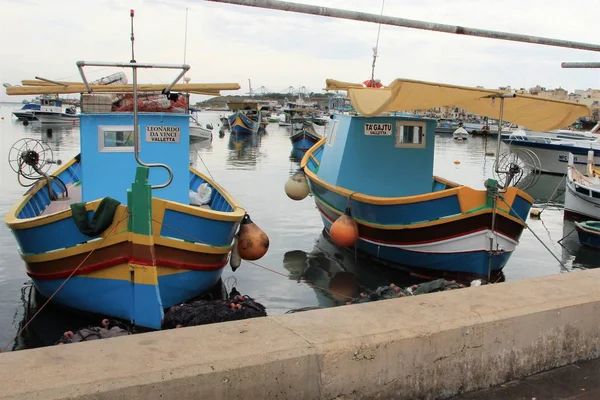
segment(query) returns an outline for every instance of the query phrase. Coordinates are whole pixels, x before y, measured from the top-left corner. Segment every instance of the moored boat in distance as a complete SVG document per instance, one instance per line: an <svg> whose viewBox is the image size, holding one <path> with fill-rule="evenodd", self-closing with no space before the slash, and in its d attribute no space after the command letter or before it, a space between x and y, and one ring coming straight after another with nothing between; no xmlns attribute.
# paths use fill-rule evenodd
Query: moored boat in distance
<svg viewBox="0 0 600 400"><path fill-rule="evenodd" d="M79 117L75 107L71 106L64 108L60 99L56 95L56 98L46 97L42 97L40 100L40 109L32 111L33 118L37 120L42 124L47 124L71 122L75 123L79 121Z"/></svg>
<svg viewBox="0 0 600 400"><path fill-rule="evenodd" d="M491 117L498 117L498 107L494 107L492 97L500 93L490 90L398 79L386 88L376 89L348 85L347 89L358 116L335 114L326 137L306 152L301 164L301 170L288 181L285 192L295 200L304 198L308 193L302 182L306 180L326 229L338 246L352 247L387 265L427 276L453 276L490 279L500 274L519 242L533 199L514 185L518 179L510 166L505 166L506 174L498 175L498 180L488 179L484 190L476 190L433 175L436 120L416 117L385 115L390 112L410 110L413 103L415 109L441 107L438 90L444 93L445 101L456 101L460 107L486 113ZM517 122L553 127L561 119L552 117L559 110L544 107L544 102L529 95L504 107ZM564 103L564 114L575 117L588 114L587 107ZM514 107L540 108L521 122ZM412 103L410 93L428 92L428 99L417 98ZM345 84L328 80L328 87L339 88Z"/></svg>
<svg viewBox="0 0 600 400"><path fill-rule="evenodd" d="M467 140L469 135L469 134L465 128L464 129L460 123L459 126L453 133L453 139L459 141Z"/></svg>
<svg viewBox="0 0 600 400"><path fill-rule="evenodd" d="M259 104L255 102L245 102L241 103L227 103L230 110L235 111L232 115L228 117L229 128L232 133L241 134L254 134L258 132L262 121L262 118Z"/></svg>
<svg viewBox="0 0 600 400"><path fill-rule="evenodd" d="M578 234L579 242L583 245L591 247L600 250L600 221L589 221L575 222L575 228Z"/></svg>
<svg viewBox="0 0 600 400"><path fill-rule="evenodd" d="M565 217L573 220L600 220L600 170L594 166L594 150L589 150L586 168L586 175L582 174L579 170L575 168L575 156L571 153L569 154L564 207L564 213Z"/></svg>
<svg viewBox="0 0 600 400"><path fill-rule="evenodd" d="M290 136L290 139L294 148L302 151L306 151L319 141L321 137L315 130L314 126L309 122L304 122L303 127L298 131L294 133Z"/></svg>
<svg viewBox="0 0 600 400"><path fill-rule="evenodd" d="M23 121L32 121L36 119L33 114L33 110L34 111L40 110L40 106L39 102L25 102L21 109L12 113L18 120Z"/></svg>

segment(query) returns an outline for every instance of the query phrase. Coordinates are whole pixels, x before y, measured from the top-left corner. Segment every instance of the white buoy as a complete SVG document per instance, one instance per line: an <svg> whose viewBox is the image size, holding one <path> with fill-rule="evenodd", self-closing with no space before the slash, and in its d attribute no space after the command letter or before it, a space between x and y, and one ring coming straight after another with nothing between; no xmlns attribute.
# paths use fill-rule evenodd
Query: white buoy
<svg viewBox="0 0 600 400"><path fill-rule="evenodd" d="M305 174L303 170L299 170L298 172L291 176L288 180L285 185L285 192L288 197L293 200L302 200L307 197L310 191L307 180Z"/></svg>

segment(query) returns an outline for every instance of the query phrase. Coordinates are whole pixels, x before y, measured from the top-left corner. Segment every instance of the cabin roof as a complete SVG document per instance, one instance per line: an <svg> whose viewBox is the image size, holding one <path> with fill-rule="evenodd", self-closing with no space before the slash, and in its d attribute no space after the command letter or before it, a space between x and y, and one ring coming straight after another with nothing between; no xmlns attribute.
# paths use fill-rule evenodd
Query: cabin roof
<svg viewBox="0 0 600 400"><path fill-rule="evenodd" d="M498 119L500 109L498 96L509 93L504 91L402 79L397 79L387 86L380 88L368 88L361 84L343 82L327 79L327 90L347 90L353 106L361 115L369 117L378 115L384 112L418 110L424 110L432 108L448 106L460 107L476 114ZM527 127L533 130L542 131L547 131L567 126L579 118L591 115L591 110L585 105L571 102L548 99L530 95L510 93L515 98L505 98L504 103L503 120Z"/></svg>
<svg viewBox="0 0 600 400"><path fill-rule="evenodd" d="M227 103L227 107L228 106L230 110L244 110L250 108L248 109L258 110L262 107L259 103L255 102L235 102L231 103Z"/></svg>

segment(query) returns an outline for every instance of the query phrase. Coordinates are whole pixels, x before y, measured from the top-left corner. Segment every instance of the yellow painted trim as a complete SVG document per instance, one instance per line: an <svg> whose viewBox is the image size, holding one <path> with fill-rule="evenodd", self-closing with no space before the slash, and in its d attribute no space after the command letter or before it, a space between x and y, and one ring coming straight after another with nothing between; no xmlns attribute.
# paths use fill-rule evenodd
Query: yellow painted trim
<svg viewBox="0 0 600 400"><path fill-rule="evenodd" d="M319 166L320 165L320 161L312 154L311 153L310 157L317 166Z"/></svg>
<svg viewBox="0 0 600 400"><path fill-rule="evenodd" d="M123 232L104 239L100 246L97 242L103 239L94 240L86 243L67 248L40 254L21 254L21 258L26 262L36 263L56 260L74 256L79 254L88 253L93 250L99 250L103 248L111 246L118 243L127 241L129 232Z"/></svg>
<svg viewBox="0 0 600 400"><path fill-rule="evenodd" d="M109 268L91 272L81 275L89 278L108 279L130 281L130 274L131 268L129 263L122 263ZM157 272L158 277L172 275L190 271L185 269L178 269L167 267L157 266L155 267L146 267L149 268L155 268ZM140 268L144 266L136 266Z"/></svg>
<svg viewBox="0 0 600 400"><path fill-rule="evenodd" d="M148 246L152 246L154 244L153 237L154 236L150 236L136 233L130 232L129 241L134 244L144 245Z"/></svg>
<svg viewBox="0 0 600 400"><path fill-rule="evenodd" d="M154 244L172 248L190 251L199 253L212 254L228 254L232 247L231 245L222 247L190 242L180 240L161 236L154 236Z"/></svg>
<svg viewBox="0 0 600 400"><path fill-rule="evenodd" d="M223 198L227 201L232 208L233 212L224 212L218 211L199 208L197 207L189 206L192 210L197 211L202 211L201 213L193 215L208 215L205 213L210 212L210 214L219 215L226 217L236 215L236 219L239 214L243 218L246 211L233 197L231 194L220 185L210 178L191 167L190 166L190 171L201 178L208 183L220 193ZM222 219L229 221L233 220L233 221L237 220L232 218L230 219Z"/></svg>
<svg viewBox="0 0 600 400"><path fill-rule="evenodd" d="M158 277L157 270L155 266L151 266L141 265L134 263L129 263L129 267L134 273L134 283L139 284L158 285Z"/></svg>

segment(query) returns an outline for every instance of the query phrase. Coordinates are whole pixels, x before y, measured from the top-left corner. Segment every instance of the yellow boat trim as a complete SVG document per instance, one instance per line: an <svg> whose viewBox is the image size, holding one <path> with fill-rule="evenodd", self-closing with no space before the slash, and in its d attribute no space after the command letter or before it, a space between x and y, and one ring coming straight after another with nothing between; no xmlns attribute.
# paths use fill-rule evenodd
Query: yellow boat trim
<svg viewBox="0 0 600 400"><path fill-rule="evenodd" d="M232 207L232 212L225 212L217 211L190 206L193 210L199 212L191 215L197 215L204 216L208 215L215 216L213 219L225 221L236 221L238 216L240 216L239 221L245 214L245 210L231 195L231 194L220 185L205 175L191 167L190 166L190 171L201 178L215 188L228 203ZM215 218L219 216L223 218Z"/></svg>
<svg viewBox="0 0 600 400"><path fill-rule="evenodd" d="M141 234L130 232L129 239L129 241L133 244L152 246L154 242L153 241L153 236L152 236Z"/></svg>
<svg viewBox="0 0 600 400"><path fill-rule="evenodd" d="M314 146L307 151L301 162L301 166L309 178L330 191L348 198L352 195L352 198L364 203L376 205L393 205L417 203L448 197L454 195L458 195L461 206L461 211L465 212L471 209L476 208L485 204L480 195L488 193L484 190L476 190L466 186L457 185L452 182L435 177L435 179L454 187L450 189L418 195L399 197L380 197L357 193L347 189L327 183L316 176L307 166L308 161L313 155L314 151L325 143L325 137ZM519 190L519 196L533 205L534 199L526 193ZM508 189L507 193L518 189L512 187ZM513 195L513 200L516 193Z"/></svg>
<svg viewBox="0 0 600 400"><path fill-rule="evenodd" d="M214 254L225 254L229 252L232 247L231 245L225 246L213 246L199 243L195 242L194 243L166 237L162 236L154 236L154 244L172 248L185 250L199 253Z"/></svg>
<svg viewBox="0 0 600 400"><path fill-rule="evenodd" d="M321 165L320 164L319 160L312 154L311 153L310 157L317 166Z"/></svg>
<svg viewBox="0 0 600 400"><path fill-rule="evenodd" d="M156 267L137 265L126 263L122 263L109 268L96 271L80 275L91 278L121 280L126 281L130 281L130 273L132 266L135 271L135 276L138 277L140 273L144 274L154 269L159 277L171 275L187 272L190 270L156 266ZM136 283L144 284L146 282L136 279ZM146 278L144 275L142 278ZM148 284L154 284L153 282Z"/></svg>

